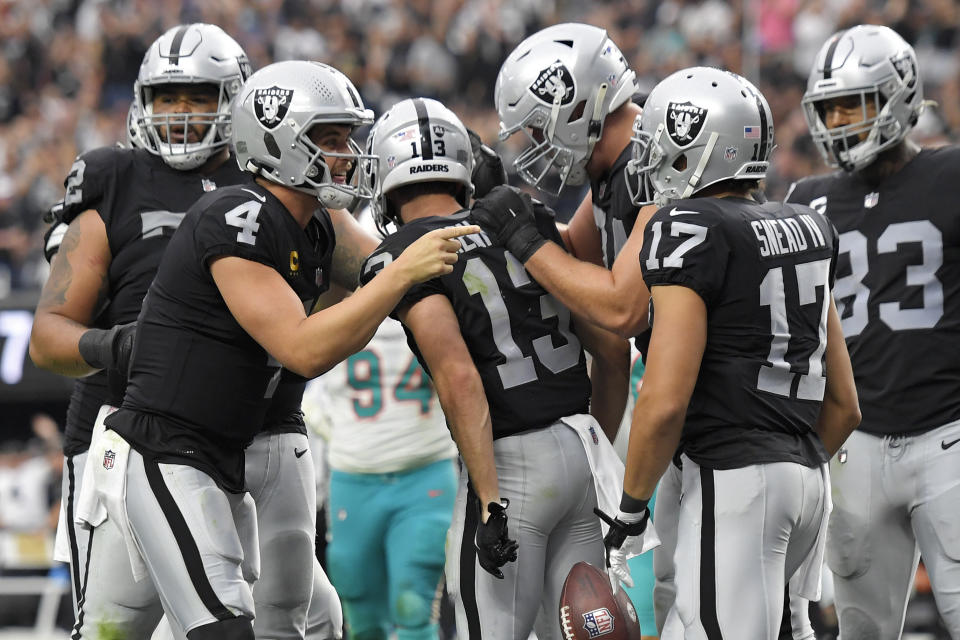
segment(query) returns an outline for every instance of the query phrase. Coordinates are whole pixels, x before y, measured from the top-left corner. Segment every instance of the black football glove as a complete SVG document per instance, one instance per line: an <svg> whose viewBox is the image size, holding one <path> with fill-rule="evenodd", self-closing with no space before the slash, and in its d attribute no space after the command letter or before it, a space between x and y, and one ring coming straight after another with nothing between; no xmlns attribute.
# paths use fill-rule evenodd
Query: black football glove
<svg viewBox="0 0 960 640"><path fill-rule="evenodd" d="M129 370L137 322L135 321L127 324L117 325L109 329L89 329L81 335L78 346L80 354L90 366L99 369L115 370L126 376Z"/></svg>
<svg viewBox="0 0 960 640"><path fill-rule="evenodd" d="M485 197L494 187L508 183L507 174L500 157L492 148L484 144L478 134L468 128L467 131L474 159L474 166L471 178L474 188L473 198Z"/></svg>
<svg viewBox="0 0 960 640"><path fill-rule="evenodd" d="M474 202L471 216L491 238L495 244L504 247L524 264L547 240L542 236L537 228L533 209L534 205L530 195L508 185L502 185L495 188L484 197Z"/></svg>
<svg viewBox="0 0 960 640"><path fill-rule="evenodd" d="M489 516L486 523L480 522L476 532L475 545L479 562L482 568L498 579L503 579L504 575L500 568L508 562L517 561L517 555L518 543L507 536L507 524L506 505L491 502L488 506Z"/></svg>
<svg viewBox="0 0 960 640"><path fill-rule="evenodd" d="M612 586L615 592L619 587L620 581L628 587L634 586L627 562L626 554L621 548L628 537L642 535L646 530L649 517L649 511L645 504L640 512L625 512L622 507L614 519L598 508L594 508L594 513L609 525L609 529L604 539L606 555L606 566L611 577Z"/></svg>

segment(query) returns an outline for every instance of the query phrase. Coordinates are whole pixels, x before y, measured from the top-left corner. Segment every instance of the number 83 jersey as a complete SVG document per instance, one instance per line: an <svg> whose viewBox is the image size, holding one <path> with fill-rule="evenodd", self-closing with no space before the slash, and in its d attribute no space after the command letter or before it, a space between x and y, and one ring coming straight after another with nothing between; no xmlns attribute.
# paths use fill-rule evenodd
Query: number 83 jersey
<svg viewBox="0 0 960 640"><path fill-rule="evenodd" d="M859 430L879 435L898 435L923 432L960 419L960 204L960 146L923 149L910 163L878 185L869 184L858 175L841 172L805 179L793 185L787 200L809 205L825 215L838 227L840 251L835 296L852 362L863 418Z"/></svg>
<svg viewBox="0 0 960 640"><path fill-rule="evenodd" d="M451 273L412 287L397 307L402 308L431 295L444 295L450 300L457 317L462 335L480 375L490 408L494 439L551 424L560 418L587 411L590 391L583 350L573 327L570 312L534 281L515 257L502 248L492 246L486 235L481 233L458 238L463 247ZM389 236L367 260L360 280L365 283L423 234L438 228L471 223L468 210L453 215L422 218L403 225L398 232ZM546 237L561 242L552 218L538 209L537 226ZM407 341L424 368L430 372L409 332Z"/></svg>
<svg viewBox="0 0 960 640"><path fill-rule="evenodd" d="M690 288L704 300L708 314L707 340L696 385L689 404L680 445L685 453L699 465L718 470L772 462L795 462L811 467L827 460L826 452L812 427L818 415L825 388L826 321L836 264L836 231L829 222L808 207L771 202L762 204L742 198L702 198L681 200L658 211L646 225L640 262L647 287L674 285ZM652 307L652 321L655 331L656 309Z"/></svg>

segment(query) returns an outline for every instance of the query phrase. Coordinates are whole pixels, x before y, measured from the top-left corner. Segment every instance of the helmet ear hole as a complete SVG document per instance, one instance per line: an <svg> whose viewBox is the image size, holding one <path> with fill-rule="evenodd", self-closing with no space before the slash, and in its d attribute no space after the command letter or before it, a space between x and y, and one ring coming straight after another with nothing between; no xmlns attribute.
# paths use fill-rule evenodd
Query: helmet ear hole
<svg viewBox="0 0 960 640"><path fill-rule="evenodd" d="M281 151L275 139L271 133L265 131L263 138L264 144L266 149L271 156L279 160L281 157Z"/></svg>
<svg viewBox="0 0 960 640"><path fill-rule="evenodd" d="M686 170L687 166L687 158L686 154L680 154L674 161L671 166L678 171L682 171Z"/></svg>
<svg viewBox="0 0 960 640"><path fill-rule="evenodd" d="M567 121L568 124L575 122L579 120L583 117L586 105L586 101L582 99L576 106L571 113Z"/></svg>

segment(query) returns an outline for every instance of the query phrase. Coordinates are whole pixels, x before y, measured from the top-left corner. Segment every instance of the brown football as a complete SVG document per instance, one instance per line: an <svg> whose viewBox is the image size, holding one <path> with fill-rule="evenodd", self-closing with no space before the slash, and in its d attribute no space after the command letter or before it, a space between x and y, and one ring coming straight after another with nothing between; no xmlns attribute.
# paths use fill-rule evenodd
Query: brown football
<svg viewBox="0 0 960 640"><path fill-rule="evenodd" d="M621 590L614 596L606 572L586 562L579 562L572 567L565 581L561 595L559 613L560 626L565 640L640 640L640 629L636 613L625 592Z"/></svg>

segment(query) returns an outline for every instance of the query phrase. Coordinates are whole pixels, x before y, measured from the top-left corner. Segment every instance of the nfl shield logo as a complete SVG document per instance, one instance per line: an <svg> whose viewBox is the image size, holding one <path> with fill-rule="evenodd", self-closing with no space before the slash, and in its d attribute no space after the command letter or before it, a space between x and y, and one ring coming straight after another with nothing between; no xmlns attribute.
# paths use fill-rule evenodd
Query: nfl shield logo
<svg viewBox="0 0 960 640"><path fill-rule="evenodd" d="M601 608L582 614L584 619L584 628L588 633L590 639L611 633L614 628L614 623L613 618L607 608Z"/></svg>
<svg viewBox="0 0 960 640"><path fill-rule="evenodd" d="M268 129L274 129L281 123L287 112L292 99L293 90L274 86L268 88L256 90L254 96L254 109L256 117L263 126Z"/></svg>
<svg viewBox="0 0 960 640"><path fill-rule="evenodd" d="M103 463L103 467L108 470L114 467L115 458L116 454L111 450L106 450L104 454Z"/></svg>
<svg viewBox="0 0 960 640"><path fill-rule="evenodd" d="M599 440L594 427L590 425L589 429L594 445L598 445L599 444Z"/></svg>
<svg viewBox="0 0 960 640"><path fill-rule="evenodd" d="M875 207L878 203L879 199L879 192L873 192L866 195L864 199L864 208L871 208Z"/></svg>
<svg viewBox="0 0 960 640"><path fill-rule="evenodd" d="M201 181L202 187L204 192L209 192L215 190L217 187L214 181L202 177Z"/></svg>
<svg viewBox="0 0 960 640"><path fill-rule="evenodd" d="M673 141L679 146L687 146L696 140L703 126L707 113L706 109L697 106L688 101L683 103L669 102L666 118L667 131Z"/></svg>
<svg viewBox="0 0 960 640"><path fill-rule="evenodd" d="M725 147L724 155L724 159L729 162L731 162L735 160L738 154L737 148L733 146Z"/></svg>

